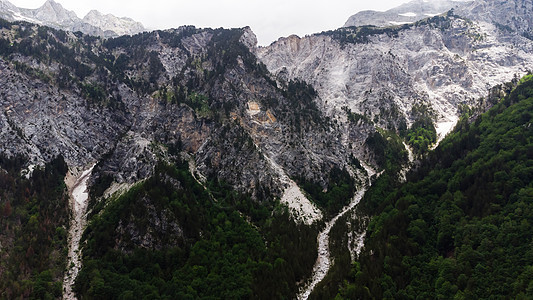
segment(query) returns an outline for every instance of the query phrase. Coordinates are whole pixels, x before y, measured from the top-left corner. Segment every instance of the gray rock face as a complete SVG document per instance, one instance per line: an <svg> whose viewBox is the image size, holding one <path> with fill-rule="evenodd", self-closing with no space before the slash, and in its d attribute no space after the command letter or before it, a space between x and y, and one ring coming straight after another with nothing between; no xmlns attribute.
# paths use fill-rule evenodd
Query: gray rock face
<svg viewBox="0 0 533 300"><path fill-rule="evenodd" d="M351 16L344 25L344 27L370 25L382 27L411 23L430 17L442 14L453 8L453 9L457 9L473 2L474 1L440 0L414 0L397 7L383 12L370 10L358 12L358 13Z"/></svg>
<svg viewBox="0 0 533 300"><path fill-rule="evenodd" d="M259 200L281 198L293 182L303 180L328 188L330 171L345 168L353 175L353 158L372 160L364 141L378 128L398 130L412 124L414 107L424 103L437 112L437 131L446 133L458 118L458 105L475 103L493 86L510 80L533 68L533 42L520 32L508 32L485 20L465 19L448 13L413 25L385 29L367 28L346 28L302 38L294 36L283 38L268 47L256 48L256 38L249 28L226 30L197 29L191 26L106 40L41 28L31 23L4 25L0 29L0 45L4 54L0 60L0 123L1 153L8 156L21 155L28 158L28 167L42 163L61 153L72 169L98 162L93 171L92 186L107 177L116 183L133 183L151 176L157 162L176 159L182 151L193 157L199 173L211 180L221 180Z"/></svg>
<svg viewBox="0 0 533 300"><path fill-rule="evenodd" d="M469 104L485 95L490 87L510 80L533 68L532 42L516 33L503 32L494 25L481 20L472 21L451 15L446 17L438 17L414 25L387 29L372 29L377 33L364 35L360 41L350 41L351 36L363 36L366 28L347 28L303 38L293 36L279 40L268 47L258 48L257 55L271 72L286 80L296 78L311 83L318 92L319 107L329 115L343 123L348 122L343 107L374 121L377 126L385 128L397 128L402 118L409 125L412 119L411 110L416 103L427 103L438 113L437 130L444 134L457 118L457 107L462 104ZM343 139L349 140L345 134Z"/></svg>
<svg viewBox="0 0 533 300"><path fill-rule="evenodd" d="M130 35L145 31L144 26L140 23L133 20L129 18L119 18L111 14L107 14L105 15L95 10L91 10L83 19L83 23L84 22L102 30L104 32L104 36L111 36Z"/></svg>
<svg viewBox="0 0 533 300"><path fill-rule="evenodd" d="M2 87L0 101L2 108L0 131L1 139L6 142L2 143L2 152L10 156L20 154L29 158L29 164L40 164L62 153L69 165L78 166L83 166L105 153L124 129L127 122L123 113L113 114L108 110L88 105L75 91L61 90L42 81L33 79L24 74L20 74L13 66L4 60L0 60L0 83ZM106 131L105 135L99 134ZM25 61L24 57L19 60Z"/></svg>
<svg viewBox="0 0 533 300"><path fill-rule="evenodd" d="M50 45L51 51L63 51L61 56L44 58L32 46L26 51L13 44L10 54L0 60L2 68L1 106L3 111L1 133L2 139L10 142L0 145L0 151L5 155L23 155L29 159L28 165L38 165L61 153L71 168L79 168L98 161L90 183L95 184L102 178L111 177L113 182L130 184L151 176L157 162L174 159L184 150L195 158L198 171L209 179L223 181L259 200L271 200L282 195L287 188L284 176L304 179L328 188L330 170L334 168L342 169L349 165L350 156L357 151L345 150L334 126L314 104L313 90L303 83L275 82L263 65L258 64L253 52L257 40L249 28L230 30L200 30L190 26L177 29L142 34L142 44L136 38L126 37L105 41L94 39L86 44L86 37L41 29L39 37L26 36L23 42L29 45L39 45L50 38L58 42ZM15 25L0 30L0 38L11 41L12 32L20 30L37 33L38 25L22 27ZM62 57L73 57L68 62ZM76 49L77 42L84 45Z"/></svg>
<svg viewBox="0 0 533 300"><path fill-rule="evenodd" d="M533 40L533 19L530 14L533 10L533 2L530 0L516 0L512 1L494 0L477 0L470 4L457 9L456 13L462 16L481 21L494 24L499 27L502 31L510 33L514 31L519 33Z"/></svg>
<svg viewBox="0 0 533 300"><path fill-rule="evenodd" d="M240 42L246 46L252 53L254 53L258 43L257 38L254 32L252 31L250 27L245 27L241 39L238 41Z"/></svg>
<svg viewBox="0 0 533 300"><path fill-rule="evenodd" d="M146 30L142 24L129 18L119 18L110 14L104 15L97 11L90 11L82 20L72 11L66 9L60 4L52 0L48 0L40 7L36 9L30 9L18 8L6 0L0 1L0 17L9 21L25 21L50 27L74 32L80 31L86 34L99 36L110 37L125 35L132 35Z"/></svg>

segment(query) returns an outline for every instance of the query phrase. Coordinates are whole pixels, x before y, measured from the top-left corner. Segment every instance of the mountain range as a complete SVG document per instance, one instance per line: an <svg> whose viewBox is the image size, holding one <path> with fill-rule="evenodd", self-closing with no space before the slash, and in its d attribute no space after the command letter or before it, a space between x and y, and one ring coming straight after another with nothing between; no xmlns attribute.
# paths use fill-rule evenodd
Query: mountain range
<svg viewBox="0 0 533 300"><path fill-rule="evenodd" d="M9 21L25 21L50 27L74 32L80 31L86 34L106 37L110 37L124 35L132 35L146 30L142 24L129 18L119 18L110 14L105 15L95 10L90 11L82 20L72 11L67 10L60 4L52 0L48 0L40 7L36 9L26 9L16 7L7 0L0 0L0 17Z"/></svg>
<svg viewBox="0 0 533 300"><path fill-rule="evenodd" d="M456 269L467 278L457 282L449 279L455 253L472 253L461 248L467 239L460 239L454 223L443 217L450 211L463 210L452 219L479 231L477 218L491 218L512 207L526 229L530 216L526 201L511 207L504 199L527 199L529 171L514 166L530 167L530 118L526 106L533 65L531 0L479 0L471 2L413 2L384 13L358 13L341 28L304 37L286 36L266 47L258 47L256 36L249 27L234 29L202 29L191 26L147 32L137 22L92 11L83 20L51 0L37 10L20 9L2 0L0 8L0 173L0 276L0 297L68 298L203 298L295 298L331 297L379 298L411 295L423 290L427 297L473 295L482 280L468 275L489 273L476 245L472 245L478 265ZM517 269L499 268L516 282L504 284L494 295L528 295L526 279L530 255L508 257ZM508 119L508 129L521 144L515 145L501 132L493 125ZM415 249L425 249L422 255L430 269L409 263ZM479 198L483 185L476 178L481 175L492 192ZM433 284L429 287L417 282L417 269ZM531 237L512 240L517 249L531 242ZM493 153L497 160L478 160L483 153ZM401 270L409 270L410 282L402 282ZM402 245L403 240L411 243L395 252L389 244ZM446 166L440 182L435 173ZM492 174L496 165L507 173ZM432 218L430 208L439 213L439 219ZM437 282L436 269L443 276Z"/></svg>
<svg viewBox="0 0 533 300"><path fill-rule="evenodd" d="M259 48L257 54L272 72L286 80L299 79L311 83L319 95L318 103L322 110L328 112L346 124L346 115L341 112L346 109L376 123L382 128L397 129L409 126L414 122L413 107L420 104L428 105L433 110L437 131L441 138L452 128L459 115L459 108L463 105L474 105L492 87L508 81L532 68L530 34L531 28L528 9L512 13L513 18L502 18L500 9L494 9L494 1L476 1L463 8L413 23L389 27L346 27L301 38L294 36L280 39L268 47ZM488 8L484 14L478 13L483 7Z"/></svg>

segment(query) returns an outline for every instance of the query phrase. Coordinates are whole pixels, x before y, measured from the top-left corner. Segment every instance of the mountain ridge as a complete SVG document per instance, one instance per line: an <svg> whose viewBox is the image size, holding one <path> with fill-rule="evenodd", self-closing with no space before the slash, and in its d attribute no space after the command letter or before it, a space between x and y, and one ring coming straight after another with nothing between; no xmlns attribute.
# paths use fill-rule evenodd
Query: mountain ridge
<svg viewBox="0 0 533 300"><path fill-rule="evenodd" d="M342 27L361 26L369 25L383 27L413 23L420 20L442 14L454 8L459 8L474 1L470 0L460 1L454 0L414 0L383 12L379 11L367 10L359 12L349 17Z"/></svg>
<svg viewBox="0 0 533 300"><path fill-rule="evenodd" d="M122 18L116 17L111 14L103 14L94 10L90 12L82 19L77 16L75 12L67 10L59 3L53 0L47 0L40 8L32 9L18 8L7 0L2 0L0 7L0 17L10 21L25 21L48 26L53 28L71 31L75 32L80 31L86 34L107 37L113 37L123 35L132 35L146 30L142 24L129 18Z"/></svg>
<svg viewBox="0 0 533 300"><path fill-rule="evenodd" d="M257 53L262 62L266 64L270 71L285 80L298 79L308 82L314 86L319 94L318 105L341 122L347 124L345 107L384 128L398 128L408 126L413 123L412 110L416 102L425 103L438 113L436 125L442 138L451 129L458 117L458 108L462 105L476 105L476 101L484 96L489 88L522 75L533 68L531 53L533 42L518 32L502 31L498 26L488 22L465 18L450 12L442 16L437 16L411 24L383 28L371 27L348 27L300 38L295 36L280 39L267 47L260 47Z"/></svg>

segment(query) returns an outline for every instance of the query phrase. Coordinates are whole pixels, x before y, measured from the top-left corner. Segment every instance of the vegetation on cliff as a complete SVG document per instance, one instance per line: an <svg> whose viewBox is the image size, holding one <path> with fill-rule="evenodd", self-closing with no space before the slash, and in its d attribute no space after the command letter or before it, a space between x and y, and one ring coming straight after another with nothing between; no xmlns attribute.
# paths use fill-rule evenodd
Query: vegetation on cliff
<svg viewBox="0 0 533 300"><path fill-rule="evenodd" d="M533 200L533 127L531 121L533 106L533 76L529 75L521 80L519 85L491 109L471 123L466 117L460 121L453 134L449 135L418 169L408 176L408 182L400 185L390 176L382 176L371 189L363 201L367 212L378 212L369 224L364 251L353 266L350 277L338 294L338 298L393 298L400 299L417 298L460 299L502 297L525 299L533 297L533 253L532 248Z"/></svg>

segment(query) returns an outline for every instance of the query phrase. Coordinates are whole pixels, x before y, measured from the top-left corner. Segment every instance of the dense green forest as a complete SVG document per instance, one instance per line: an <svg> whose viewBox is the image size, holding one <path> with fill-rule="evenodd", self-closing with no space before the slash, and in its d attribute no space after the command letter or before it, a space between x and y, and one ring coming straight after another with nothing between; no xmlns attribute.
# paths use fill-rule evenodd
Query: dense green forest
<svg viewBox="0 0 533 300"><path fill-rule="evenodd" d="M296 224L290 219L287 210L278 204L256 203L244 195L237 194L223 184L211 182L209 192L196 182L189 172L185 162L170 164L162 163L158 165L154 176L135 186L122 196L101 202L94 208L92 219L84 235L86 243L84 250L83 267L77 280L76 289L79 295L87 299L131 299L135 298L158 299L186 299L209 298L237 299L242 298L277 299L292 298L297 291L296 282L309 275L316 256L316 238L317 228ZM140 235L153 242L149 248L135 238ZM175 224L181 228L177 231L171 229ZM162 220L159 224L152 223L156 220ZM174 236L168 232L177 232Z"/></svg>
<svg viewBox="0 0 533 300"><path fill-rule="evenodd" d="M394 177L386 173L380 177L367 194L362 203L366 212L375 214L369 225L365 247L357 262L353 264L350 276L336 296L340 299L368 299L372 298L407 299L449 299L502 298L531 299L533 295L533 129L532 121L533 107L533 76L529 75L521 80L518 86L486 113L470 121L467 115L461 119L456 128L422 164L419 168L409 175L407 183L399 184Z"/></svg>
<svg viewBox="0 0 533 300"><path fill-rule="evenodd" d="M327 215L333 215L342 209L346 205L349 203L355 192L356 188L356 182L350 175L346 169L333 168L329 175L328 190L324 191L322 187L318 184L308 181L303 178L297 178L297 182L310 197L311 200L324 210ZM359 161L355 160L356 166L362 169Z"/></svg>
<svg viewBox="0 0 533 300"><path fill-rule="evenodd" d="M411 112L414 117L414 121L413 123L407 132L407 142L412 148L415 154L419 155L427 153L432 145L437 141L437 135L434 123L436 113L429 106L422 104L415 104L412 108Z"/></svg>
<svg viewBox="0 0 533 300"><path fill-rule="evenodd" d="M1 155L0 160L0 279L0 299L11 299L18 297L33 299L53 299L62 296L62 283L67 253L68 213L68 196L63 179L67 171L67 167L62 157L58 157L43 167L35 169L29 179L21 176L22 169L25 159L21 157L15 157L9 158Z"/></svg>

